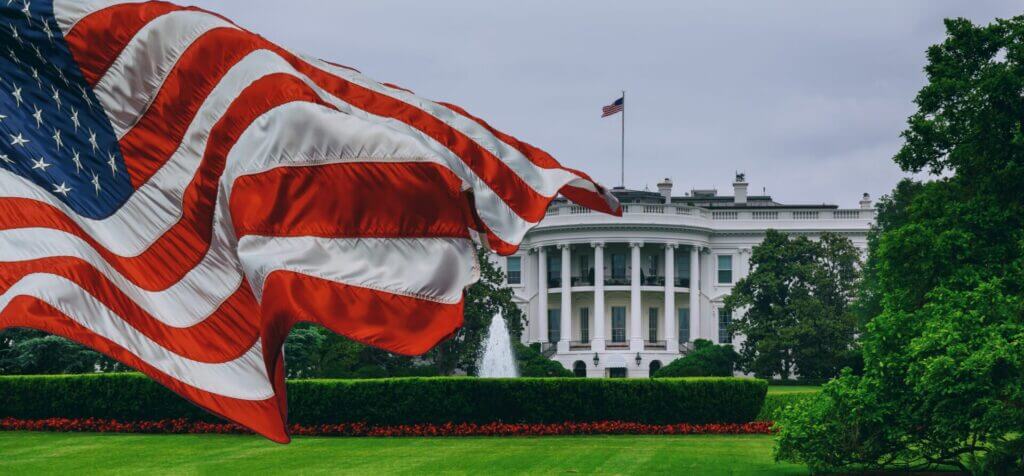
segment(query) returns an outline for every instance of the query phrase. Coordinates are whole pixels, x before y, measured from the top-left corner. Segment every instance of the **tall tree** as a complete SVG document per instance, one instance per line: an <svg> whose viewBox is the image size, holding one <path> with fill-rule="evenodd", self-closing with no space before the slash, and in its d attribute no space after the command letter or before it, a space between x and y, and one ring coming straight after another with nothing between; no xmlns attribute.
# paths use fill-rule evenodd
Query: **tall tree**
<svg viewBox="0 0 1024 476"><path fill-rule="evenodd" d="M801 378L818 379L835 377L844 366L850 364L855 322L849 308L858 278L859 252L847 238L831 233L824 233L818 241L802 236L792 237L774 230L769 230L764 240L751 251L751 274L739 281L725 301L726 308L742 311L730 329L745 336L741 348L740 368L759 376L789 378L797 372Z"/></svg>
<svg viewBox="0 0 1024 476"><path fill-rule="evenodd" d="M980 473L1024 472L1024 187L1024 17L1017 17L978 27L963 19L946 20L947 39L928 49L927 84L916 97L917 110L903 134L905 143L894 159L907 172L929 171L936 177L927 183L903 183L883 202L867 265L866 305L861 309L871 316L862 339L865 363L864 377L845 376L830 383L817 398L797 406L780 418L779 458L805 462L815 469L834 469L855 466L908 468L918 464L941 463Z"/></svg>
<svg viewBox="0 0 1024 476"><path fill-rule="evenodd" d="M512 290L506 285L505 273L491 261L492 255L482 249L477 249L477 260L480 271L480 279L465 291L464 325L448 340L438 345L428 355L442 374L451 374L458 368L472 375L476 375L478 362L482 349L483 340L494 316L499 313L504 317L513 341L518 341L522 333L525 316L514 303Z"/></svg>

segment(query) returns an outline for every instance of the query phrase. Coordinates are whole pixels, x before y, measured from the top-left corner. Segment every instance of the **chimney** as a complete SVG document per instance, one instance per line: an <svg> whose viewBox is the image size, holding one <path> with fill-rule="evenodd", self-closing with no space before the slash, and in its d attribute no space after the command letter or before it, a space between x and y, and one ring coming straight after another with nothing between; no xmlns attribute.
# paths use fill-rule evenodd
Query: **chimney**
<svg viewBox="0 0 1024 476"><path fill-rule="evenodd" d="M672 197L672 190L673 184L671 178L666 178L661 182L657 184L658 191L664 198L665 204L670 204Z"/></svg>
<svg viewBox="0 0 1024 476"><path fill-rule="evenodd" d="M870 209L873 207L871 198L869 193L864 193L859 203L861 209Z"/></svg>
<svg viewBox="0 0 1024 476"><path fill-rule="evenodd" d="M738 205L747 205L747 192L748 184L745 179L745 174L737 172L735 178L733 185L734 187L734 203Z"/></svg>

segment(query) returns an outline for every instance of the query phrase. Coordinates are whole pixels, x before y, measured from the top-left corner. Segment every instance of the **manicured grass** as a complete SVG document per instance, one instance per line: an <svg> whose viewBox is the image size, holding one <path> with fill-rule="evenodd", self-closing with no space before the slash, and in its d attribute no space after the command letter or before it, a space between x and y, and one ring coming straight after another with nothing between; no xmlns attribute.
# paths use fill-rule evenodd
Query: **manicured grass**
<svg viewBox="0 0 1024 476"><path fill-rule="evenodd" d="M820 391L821 387L819 386L805 386L783 385L769 385L768 390L768 394L783 393L811 393Z"/></svg>
<svg viewBox="0 0 1024 476"><path fill-rule="evenodd" d="M258 474L292 472L368 474L517 474L592 473L615 474L806 474L806 469L798 465L774 463L771 456L772 438L768 436L703 435L697 436L635 436L426 438L297 438L289 445L278 445L254 436L214 435L146 435L0 432L0 474L110 472L121 474L201 474L243 473Z"/></svg>

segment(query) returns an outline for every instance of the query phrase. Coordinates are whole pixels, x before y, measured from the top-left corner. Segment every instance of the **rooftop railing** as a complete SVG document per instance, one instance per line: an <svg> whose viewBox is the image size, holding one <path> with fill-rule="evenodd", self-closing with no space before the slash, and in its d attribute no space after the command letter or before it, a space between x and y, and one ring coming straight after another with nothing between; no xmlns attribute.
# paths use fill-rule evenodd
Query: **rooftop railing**
<svg viewBox="0 0 1024 476"><path fill-rule="evenodd" d="M804 210L796 209L774 210L770 209L762 210L755 209L741 210L717 210L678 204L623 204L623 211L624 215L682 215L714 220L730 221L745 220L770 221L811 220L842 220L873 219L875 215L875 209L838 209L816 210L812 209ZM588 208L568 203L560 203L551 206L547 211L547 216L582 215L597 214Z"/></svg>

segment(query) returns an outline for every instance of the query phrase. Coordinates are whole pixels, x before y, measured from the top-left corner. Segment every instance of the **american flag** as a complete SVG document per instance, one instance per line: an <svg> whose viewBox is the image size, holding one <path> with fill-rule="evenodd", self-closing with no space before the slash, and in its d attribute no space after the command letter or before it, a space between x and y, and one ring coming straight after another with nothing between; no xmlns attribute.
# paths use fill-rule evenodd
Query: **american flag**
<svg viewBox="0 0 1024 476"><path fill-rule="evenodd" d="M498 131L454 105L429 101L401 88L375 82L351 68L289 52L215 14L169 3L98 0L5 0L0 17L0 327L30 327L65 336L138 369L199 406L278 441L287 441L282 342L296 321L315 322L358 341L401 354L422 354L461 326L464 287L476 280L474 239L500 254L511 254L558 193L582 205L611 214L622 213L614 196L583 173L562 167L547 153Z"/></svg>
<svg viewBox="0 0 1024 476"><path fill-rule="evenodd" d="M602 108L602 118L610 116L623 111L624 109L624 97L618 99L612 103Z"/></svg>

